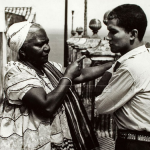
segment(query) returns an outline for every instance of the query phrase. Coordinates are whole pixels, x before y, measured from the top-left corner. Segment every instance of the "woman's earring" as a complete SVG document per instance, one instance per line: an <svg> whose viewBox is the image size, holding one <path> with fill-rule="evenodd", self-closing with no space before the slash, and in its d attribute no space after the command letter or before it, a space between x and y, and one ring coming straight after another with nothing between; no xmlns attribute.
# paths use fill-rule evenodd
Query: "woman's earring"
<svg viewBox="0 0 150 150"><path fill-rule="evenodd" d="M20 54L20 58L24 60L26 59L26 55L24 51L23 51L21 48L19 52Z"/></svg>

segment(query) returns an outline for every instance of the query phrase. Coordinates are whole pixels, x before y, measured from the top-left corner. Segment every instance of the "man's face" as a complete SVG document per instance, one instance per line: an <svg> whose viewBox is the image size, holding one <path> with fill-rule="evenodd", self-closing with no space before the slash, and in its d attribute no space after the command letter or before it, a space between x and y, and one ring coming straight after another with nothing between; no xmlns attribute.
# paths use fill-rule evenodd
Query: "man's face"
<svg viewBox="0 0 150 150"><path fill-rule="evenodd" d="M114 53L119 53L124 54L129 51L130 45L130 34L125 31L124 28L118 26L117 23L117 19L111 19L113 20L108 20L107 28L109 32L108 34L108 38L111 50Z"/></svg>

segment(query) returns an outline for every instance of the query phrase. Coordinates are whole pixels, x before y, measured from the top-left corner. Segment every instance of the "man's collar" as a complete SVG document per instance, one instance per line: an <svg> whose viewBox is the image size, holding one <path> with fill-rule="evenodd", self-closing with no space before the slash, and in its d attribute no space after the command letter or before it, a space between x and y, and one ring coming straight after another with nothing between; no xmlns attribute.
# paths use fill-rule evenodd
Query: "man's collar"
<svg viewBox="0 0 150 150"><path fill-rule="evenodd" d="M145 45L143 45L141 46L136 48L130 51L119 58L114 65L113 71L116 72L116 71L119 67L121 64L122 63L126 60L129 59L129 58L141 53L148 50L146 49Z"/></svg>
<svg viewBox="0 0 150 150"><path fill-rule="evenodd" d="M118 62L123 63L123 62L131 57L132 57L145 51L147 51L146 47L144 46L146 45L141 45L143 46L140 46L128 52L122 56L117 60Z"/></svg>

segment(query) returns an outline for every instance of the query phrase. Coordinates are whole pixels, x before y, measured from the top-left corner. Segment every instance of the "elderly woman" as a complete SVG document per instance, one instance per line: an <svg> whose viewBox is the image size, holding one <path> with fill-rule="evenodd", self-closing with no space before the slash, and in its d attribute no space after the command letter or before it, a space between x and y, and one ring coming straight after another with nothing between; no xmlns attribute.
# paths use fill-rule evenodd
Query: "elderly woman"
<svg viewBox="0 0 150 150"><path fill-rule="evenodd" d="M32 150L36 149L43 150L50 150L63 149L67 150L71 149L84 150L89 150L99 148L97 139L91 127L83 106L73 88L72 83L78 83L90 80L102 75L106 70L110 68L112 64L110 63L100 66L88 68L80 70L79 67L80 60L83 58L77 60L69 66L68 66L63 75L61 65L55 62L48 61L48 55L50 51L49 40L44 29L39 24L26 22L14 23L7 32L8 44L9 48L17 53L18 53L18 61L14 62L9 62L6 67L6 72L4 82L5 99L3 105L3 109L0 127L0 149L9 150Z"/></svg>

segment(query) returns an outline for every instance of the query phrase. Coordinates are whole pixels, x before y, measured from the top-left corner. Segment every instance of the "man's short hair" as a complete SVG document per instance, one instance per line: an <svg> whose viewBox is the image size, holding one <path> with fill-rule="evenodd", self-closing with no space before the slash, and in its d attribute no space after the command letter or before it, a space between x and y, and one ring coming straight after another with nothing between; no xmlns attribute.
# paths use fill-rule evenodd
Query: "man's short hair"
<svg viewBox="0 0 150 150"><path fill-rule="evenodd" d="M147 19L146 15L141 7L137 5L133 4L124 4L122 5L121 5L115 8L110 12L108 16L108 20L114 19L118 19L117 25L120 27L124 28L126 32L129 32L133 30L133 29L137 29L138 31L138 38L140 42L142 40L146 30L147 24Z"/></svg>

